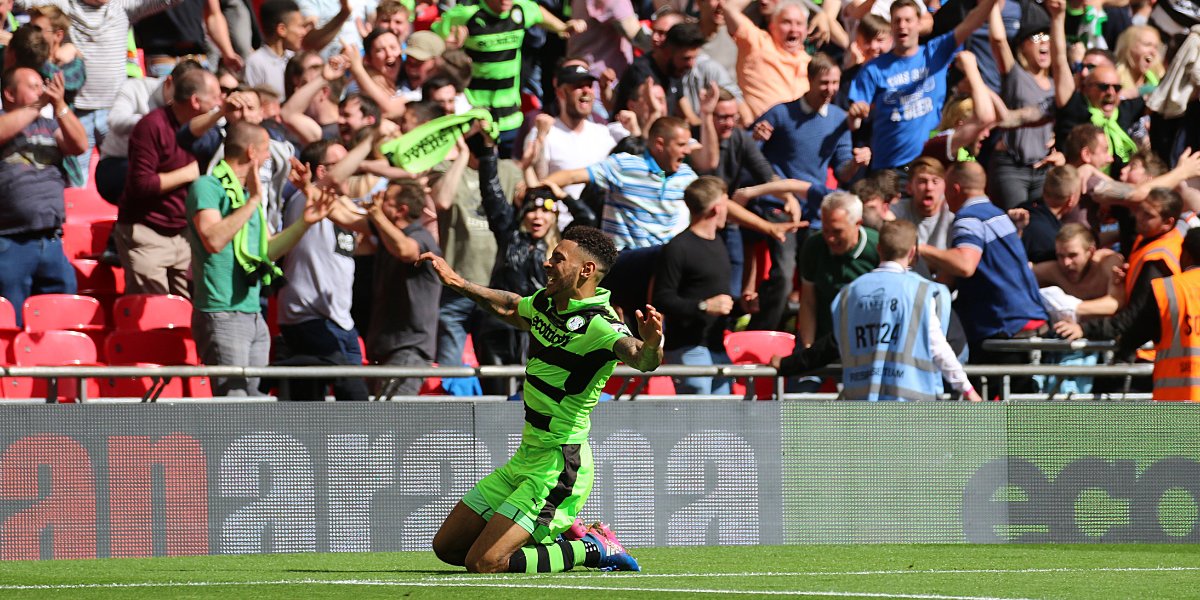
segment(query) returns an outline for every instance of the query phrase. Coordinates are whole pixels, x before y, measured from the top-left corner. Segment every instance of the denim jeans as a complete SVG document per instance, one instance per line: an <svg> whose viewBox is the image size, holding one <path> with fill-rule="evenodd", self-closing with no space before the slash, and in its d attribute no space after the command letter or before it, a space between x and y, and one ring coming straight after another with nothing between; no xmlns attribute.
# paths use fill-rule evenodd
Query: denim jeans
<svg viewBox="0 0 1200 600"><path fill-rule="evenodd" d="M89 110L79 110L75 112L86 133L88 145L86 152L74 158L82 175L83 183L82 187L86 187L93 150L99 147L109 132L108 120L109 108Z"/></svg>
<svg viewBox="0 0 1200 600"><path fill-rule="evenodd" d="M707 366L717 364L731 364L724 350L715 351L705 346L697 345L695 346L686 346L664 352L667 363L674 364ZM675 389L677 394L729 394L731 389L730 379L723 377L674 377Z"/></svg>
<svg viewBox="0 0 1200 600"><path fill-rule="evenodd" d="M50 293L75 293L77 288L74 271L64 253L61 235L45 237L0 236L0 295L9 300L15 309L18 327L23 325L22 306L30 295Z"/></svg>
<svg viewBox="0 0 1200 600"><path fill-rule="evenodd" d="M473 311L475 305L474 301L448 289L443 292L439 313L439 325L437 343L437 352L435 360L440 366L461 366L468 329L468 321Z"/></svg>
<svg viewBox="0 0 1200 600"><path fill-rule="evenodd" d="M280 331L292 355L308 355L316 357L335 356L342 358L342 364L356 366L364 364L358 340L360 336L355 328L343 329L336 323L327 319L314 319L296 324L280 325ZM365 381L359 377L335 379L332 383L334 395L338 401L365 401L369 399L369 393Z"/></svg>

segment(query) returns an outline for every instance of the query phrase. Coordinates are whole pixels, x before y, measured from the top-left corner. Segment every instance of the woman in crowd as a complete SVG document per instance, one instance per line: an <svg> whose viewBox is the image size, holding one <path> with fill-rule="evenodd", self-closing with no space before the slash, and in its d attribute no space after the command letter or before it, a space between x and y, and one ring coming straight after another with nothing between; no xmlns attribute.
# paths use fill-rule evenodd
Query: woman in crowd
<svg viewBox="0 0 1200 600"><path fill-rule="evenodd" d="M558 189L542 188L529 189L519 206L510 205L504 194L498 172L498 156L489 137L485 135L475 135L468 138L468 145L479 161L480 192L490 228L497 241L498 251L489 287L528 296L546 285L546 274L543 265L559 238L557 202L564 201L575 222L590 225L595 225L595 214L583 203ZM528 334L512 327L493 317L484 315L484 319L475 330L474 341L476 356L481 365L525 364L528 352ZM483 380L484 394L507 394L504 380Z"/></svg>

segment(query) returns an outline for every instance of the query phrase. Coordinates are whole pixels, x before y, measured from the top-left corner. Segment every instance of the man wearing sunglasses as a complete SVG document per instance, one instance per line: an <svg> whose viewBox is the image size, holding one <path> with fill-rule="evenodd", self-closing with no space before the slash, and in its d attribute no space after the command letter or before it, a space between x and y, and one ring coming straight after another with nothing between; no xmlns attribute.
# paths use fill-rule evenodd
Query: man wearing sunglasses
<svg viewBox="0 0 1200 600"><path fill-rule="evenodd" d="M1055 87L1055 101L1058 109L1055 128L1056 139L1062 144L1075 126L1088 122L1103 129L1115 160L1111 173L1117 173L1137 150L1137 146L1129 134L1145 112L1145 103L1141 97L1125 100L1120 99L1120 79L1114 66L1097 59L1095 53L1085 56L1088 71L1078 83L1071 73L1067 56L1067 40L1065 32L1065 4L1063 0L1048 0L1046 7L1051 16L1052 70Z"/></svg>

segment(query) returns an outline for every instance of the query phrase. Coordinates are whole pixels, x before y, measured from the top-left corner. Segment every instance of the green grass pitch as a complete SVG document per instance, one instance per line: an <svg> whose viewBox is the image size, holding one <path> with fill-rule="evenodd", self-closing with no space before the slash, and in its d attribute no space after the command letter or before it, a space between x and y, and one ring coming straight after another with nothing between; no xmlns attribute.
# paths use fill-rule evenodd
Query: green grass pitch
<svg viewBox="0 0 1200 600"><path fill-rule="evenodd" d="M657 548L633 550L643 567L643 573L603 573L581 568L566 574L520 575L472 575L439 563L431 553L311 554L24 562L0 562L0 599L13 600L32 598L72 599L77 598L289 598L483 598L490 600L545 598L700 598L721 596L756 597L964 599L1158 599L1200 598L1200 545L1096 545L926 545L803 546Z"/></svg>

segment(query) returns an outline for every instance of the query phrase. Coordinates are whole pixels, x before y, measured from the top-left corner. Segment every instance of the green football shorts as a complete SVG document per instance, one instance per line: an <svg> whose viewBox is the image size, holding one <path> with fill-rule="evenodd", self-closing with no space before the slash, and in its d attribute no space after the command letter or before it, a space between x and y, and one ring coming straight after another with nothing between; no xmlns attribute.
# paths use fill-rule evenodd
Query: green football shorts
<svg viewBox="0 0 1200 600"><path fill-rule="evenodd" d="M522 443L507 463L481 480L463 499L464 503L486 520L490 520L493 514L499 514L511 519L530 533L535 543L547 542L571 526L591 491L594 475L594 468L590 446L586 443L545 448L532 446Z"/></svg>

